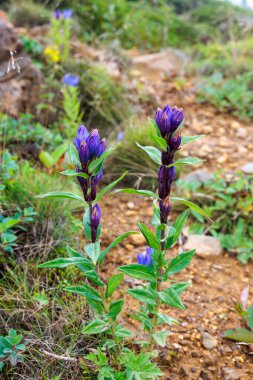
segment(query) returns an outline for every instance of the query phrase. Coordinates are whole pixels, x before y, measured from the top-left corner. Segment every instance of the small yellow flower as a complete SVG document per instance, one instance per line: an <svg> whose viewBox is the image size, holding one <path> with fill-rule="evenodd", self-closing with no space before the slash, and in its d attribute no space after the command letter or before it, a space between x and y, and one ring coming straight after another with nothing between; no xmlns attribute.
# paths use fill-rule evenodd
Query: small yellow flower
<svg viewBox="0 0 253 380"><path fill-rule="evenodd" d="M44 51L45 55L53 62L59 62L60 58L60 56L58 48L55 46L47 46Z"/></svg>

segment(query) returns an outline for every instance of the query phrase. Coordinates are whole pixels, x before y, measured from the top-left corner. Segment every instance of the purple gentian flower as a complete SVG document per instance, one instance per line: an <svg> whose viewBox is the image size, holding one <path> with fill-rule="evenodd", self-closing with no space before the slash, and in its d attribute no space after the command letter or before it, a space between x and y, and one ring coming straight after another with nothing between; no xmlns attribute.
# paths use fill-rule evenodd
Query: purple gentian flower
<svg viewBox="0 0 253 380"><path fill-rule="evenodd" d="M92 207L92 211L90 217L91 236L92 243L94 243L96 241L97 233L100 222L101 216L101 212L100 208L98 204L96 204Z"/></svg>
<svg viewBox="0 0 253 380"><path fill-rule="evenodd" d="M117 137L117 141L122 141L124 138L124 131L123 133L122 131L118 133Z"/></svg>
<svg viewBox="0 0 253 380"><path fill-rule="evenodd" d="M161 165L158 171L158 188L159 198L161 199L165 199L170 193L171 186L176 176L176 170L175 166L169 167L169 168L163 165Z"/></svg>
<svg viewBox="0 0 253 380"><path fill-rule="evenodd" d="M103 174L103 168L97 175L93 176L89 171L88 167L90 162L101 156L105 152L106 148L106 144L105 139L100 140L99 134L97 130L93 130L90 134L84 125L81 125L78 129L77 135L73 142L76 148L78 153L81 166L76 165L76 171L77 173L81 172L86 174L91 177L91 181L78 176L77 178L82 189L84 195L84 199L88 202L93 201L96 197L96 188L98 184L102 178ZM88 190L90 185L90 193Z"/></svg>
<svg viewBox="0 0 253 380"><path fill-rule="evenodd" d="M139 253L137 256L137 260L138 264L149 266L149 267L154 264L152 259L152 255L153 249L149 247L148 246L145 253Z"/></svg>
<svg viewBox="0 0 253 380"><path fill-rule="evenodd" d="M164 137L174 132L177 128L182 122L184 118L184 114L182 109L179 109L176 107L171 108L168 104L162 109L158 108L156 112L155 119L157 125L160 130L163 137Z"/></svg>
<svg viewBox="0 0 253 380"><path fill-rule="evenodd" d="M61 13L59 9L56 9L55 12L55 17L58 21L60 19L61 15Z"/></svg>
<svg viewBox="0 0 253 380"><path fill-rule="evenodd" d="M80 79L78 75L68 74L70 73L66 74L65 74L63 78L63 82L65 85L74 87L78 86L78 85L80 81Z"/></svg>
<svg viewBox="0 0 253 380"><path fill-rule="evenodd" d="M72 17L73 11L72 13L72 9L65 9L63 10L62 11L62 15L64 19L68 19Z"/></svg>

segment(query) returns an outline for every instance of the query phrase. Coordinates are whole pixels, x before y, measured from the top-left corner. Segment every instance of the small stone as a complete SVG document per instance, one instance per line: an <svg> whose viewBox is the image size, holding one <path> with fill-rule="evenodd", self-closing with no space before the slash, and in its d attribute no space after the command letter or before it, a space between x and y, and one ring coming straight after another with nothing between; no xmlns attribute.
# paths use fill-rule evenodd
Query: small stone
<svg viewBox="0 0 253 380"><path fill-rule="evenodd" d="M196 373L197 372L197 368L193 367L191 367L191 372Z"/></svg>
<svg viewBox="0 0 253 380"><path fill-rule="evenodd" d="M217 339L213 337L213 336L206 332L205 331L202 335L202 343L203 347L209 350L211 350L216 347L217 347L218 343Z"/></svg>
<svg viewBox="0 0 253 380"><path fill-rule="evenodd" d="M132 202L128 202L127 205L128 208L132 210L133 209L135 208L135 204Z"/></svg>
<svg viewBox="0 0 253 380"><path fill-rule="evenodd" d="M179 179L181 179L189 182L193 182L197 181L203 183L204 183L213 178L213 174L206 169L200 169L195 171L194 171L187 175Z"/></svg>
<svg viewBox="0 0 253 380"><path fill-rule="evenodd" d="M235 129L239 129L241 126L241 124L239 122L235 121L234 120L231 124L231 128L237 130Z"/></svg>
<svg viewBox="0 0 253 380"><path fill-rule="evenodd" d="M253 162L249 162L247 163L240 168L245 174L253 174Z"/></svg>
<svg viewBox="0 0 253 380"><path fill-rule="evenodd" d="M146 241L143 235L141 234L133 234L135 235L131 235L130 234L129 239L132 245L139 247L137 246L142 246L146 245Z"/></svg>
<svg viewBox="0 0 253 380"><path fill-rule="evenodd" d="M246 128L241 127L237 130L236 134L237 136L243 138L247 137L248 133Z"/></svg>
<svg viewBox="0 0 253 380"><path fill-rule="evenodd" d="M184 245L184 249L187 250L196 249L196 253L197 255L202 257L213 256L217 256L221 255L222 251L222 247L221 247L219 239L216 238L211 236L199 235L190 235L187 241Z"/></svg>

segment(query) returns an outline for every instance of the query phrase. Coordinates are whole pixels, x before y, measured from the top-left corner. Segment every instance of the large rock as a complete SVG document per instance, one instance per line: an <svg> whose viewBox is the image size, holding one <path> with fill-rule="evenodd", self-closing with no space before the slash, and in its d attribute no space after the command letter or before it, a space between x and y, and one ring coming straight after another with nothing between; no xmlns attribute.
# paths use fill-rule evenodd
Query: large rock
<svg viewBox="0 0 253 380"><path fill-rule="evenodd" d="M142 73L145 72L145 76L148 77L154 78L155 75L164 74L168 75L179 71L185 63L187 63L189 59L186 55L179 50L174 49L170 48L158 53L154 53L137 56L132 58L133 65L134 69L138 70Z"/></svg>
<svg viewBox="0 0 253 380"><path fill-rule="evenodd" d="M39 90L42 79L42 74L37 68L33 66L31 59L22 51L22 45L14 28L10 23L0 19L0 99L0 111L16 117L21 113L35 113L37 104L39 99ZM10 51L15 52L13 56L15 68L12 67L8 73L8 66L11 56ZM19 65L20 71L18 68L17 63Z"/></svg>
<svg viewBox="0 0 253 380"><path fill-rule="evenodd" d="M221 248L220 241L216 238L211 236L199 235L190 235L187 241L184 246L184 249L187 250L196 249L196 253L197 255L202 257L213 256L217 256L221 255L222 251L222 246Z"/></svg>

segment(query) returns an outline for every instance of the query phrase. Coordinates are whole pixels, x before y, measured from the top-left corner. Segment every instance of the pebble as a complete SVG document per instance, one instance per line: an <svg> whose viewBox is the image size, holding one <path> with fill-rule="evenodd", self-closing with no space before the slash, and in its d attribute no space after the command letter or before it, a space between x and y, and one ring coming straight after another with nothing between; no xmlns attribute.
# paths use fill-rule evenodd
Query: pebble
<svg viewBox="0 0 253 380"><path fill-rule="evenodd" d="M130 242L135 246L140 247L138 246L142 246L146 244L146 241L143 235L141 234L133 234L135 235L130 235L129 238Z"/></svg>
<svg viewBox="0 0 253 380"><path fill-rule="evenodd" d="M249 162L247 163L240 168L240 170L241 170L246 174L253 174L253 162Z"/></svg>
<svg viewBox="0 0 253 380"><path fill-rule="evenodd" d="M202 343L203 347L209 350L211 350L217 347L218 343L217 339L208 333L207 332L203 332L202 335Z"/></svg>
<svg viewBox="0 0 253 380"><path fill-rule="evenodd" d="M196 249L196 255L203 257L213 256L217 256L221 255L222 251L222 247L221 247L219 239L216 238L211 236L199 235L190 235L185 245L184 244L184 249L187 250Z"/></svg>
<svg viewBox="0 0 253 380"><path fill-rule="evenodd" d="M135 208L135 204L132 202L128 202L127 205L128 209L132 209L131 210Z"/></svg>

